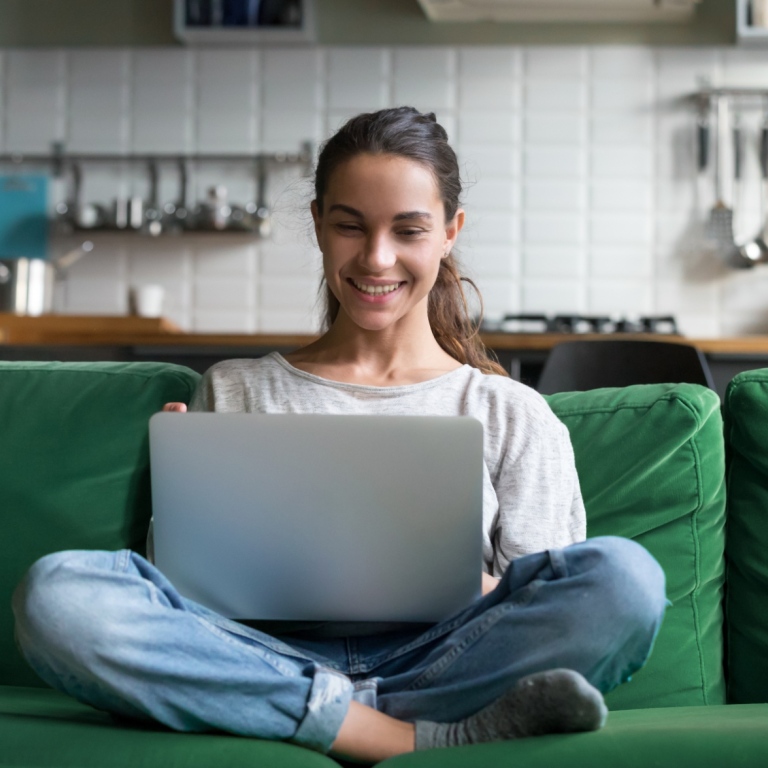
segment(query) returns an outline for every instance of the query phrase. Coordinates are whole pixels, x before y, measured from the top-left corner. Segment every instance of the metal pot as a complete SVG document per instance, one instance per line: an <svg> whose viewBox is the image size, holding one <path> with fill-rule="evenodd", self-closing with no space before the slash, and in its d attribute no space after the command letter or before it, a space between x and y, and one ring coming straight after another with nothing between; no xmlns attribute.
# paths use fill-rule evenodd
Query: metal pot
<svg viewBox="0 0 768 768"><path fill-rule="evenodd" d="M91 241L86 241L79 247L52 261L38 258L21 258L0 260L0 312L7 312L19 315L35 316L50 312L53 307L54 286L57 280L63 277L65 270L93 248Z"/></svg>

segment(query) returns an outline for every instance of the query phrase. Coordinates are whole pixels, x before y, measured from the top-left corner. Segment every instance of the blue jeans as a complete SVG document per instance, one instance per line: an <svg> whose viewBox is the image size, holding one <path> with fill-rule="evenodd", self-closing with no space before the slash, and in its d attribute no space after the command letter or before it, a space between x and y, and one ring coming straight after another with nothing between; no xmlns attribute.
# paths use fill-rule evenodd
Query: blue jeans
<svg viewBox="0 0 768 768"><path fill-rule="evenodd" d="M155 567L134 552L69 551L50 554L35 563L17 589L13 599L18 644L30 665L49 685L95 707L132 718L153 719L181 731L221 730L246 736L291 741L327 753L354 698L401 720L456 721L480 710L529 673L559 667L574 668L604 693L628 679L647 659L666 607L663 570L644 548L626 539L605 537L513 560L496 589L458 614L427 629L401 631L361 637L314 639L288 635L275 637L224 618L181 596Z"/></svg>

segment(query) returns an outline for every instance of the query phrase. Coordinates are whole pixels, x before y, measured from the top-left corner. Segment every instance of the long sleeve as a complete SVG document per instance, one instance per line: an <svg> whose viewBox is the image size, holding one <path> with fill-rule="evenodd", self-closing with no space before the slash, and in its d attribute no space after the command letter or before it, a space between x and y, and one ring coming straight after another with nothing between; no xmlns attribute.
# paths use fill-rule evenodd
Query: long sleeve
<svg viewBox="0 0 768 768"><path fill-rule="evenodd" d="M586 518L568 430L542 401L541 406L533 408L524 416L502 424L492 419L488 426L489 440L499 442L498 461L492 480L498 503L496 522L492 532L493 574L500 577L511 560L523 555L552 548L559 548L586 539ZM500 427L502 432L494 437L493 430Z"/></svg>

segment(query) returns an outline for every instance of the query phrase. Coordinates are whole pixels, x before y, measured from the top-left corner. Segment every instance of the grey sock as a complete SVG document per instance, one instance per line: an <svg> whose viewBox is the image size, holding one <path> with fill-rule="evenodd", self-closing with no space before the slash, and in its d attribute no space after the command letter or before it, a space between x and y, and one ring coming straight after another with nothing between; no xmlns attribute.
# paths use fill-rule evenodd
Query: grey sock
<svg viewBox="0 0 768 768"><path fill-rule="evenodd" d="M415 722L415 746L416 750L528 737L538 735L596 730L602 727L607 717L607 709L600 692L588 683L584 677L575 671L566 669L555 669L530 675L519 680L516 685L495 701L470 717L455 723L440 723L421 721Z"/></svg>

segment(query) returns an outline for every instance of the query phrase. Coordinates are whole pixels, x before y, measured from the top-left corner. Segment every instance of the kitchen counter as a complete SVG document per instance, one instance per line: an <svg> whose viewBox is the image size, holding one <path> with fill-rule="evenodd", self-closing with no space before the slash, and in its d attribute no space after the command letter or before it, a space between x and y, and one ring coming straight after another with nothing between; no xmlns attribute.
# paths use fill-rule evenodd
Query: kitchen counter
<svg viewBox="0 0 768 768"><path fill-rule="evenodd" d="M257 357L274 350L286 352L306 344L317 337L312 334L278 334L186 333L168 319L156 318L53 315L37 317L23 317L0 313L0 359L6 360L121 361L161 361L182 364L201 372L221 360L240 357ZM664 334L487 333L482 335L483 342L495 352L500 362L513 378L535 386L549 351L555 344L579 339L612 340L616 339L666 341L694 345L704 353L711 369L717 391L722 396L729 381L740 371L768 367L768 335L731 338L703 339Z"/></svg>
<svg viewBox="0 0 768 768"><path fill-rule="evenodd" d="M11 314L0 313L0 344L12 345L73 346L148 345L152 346L266 348L290 349L305 345L317 337L312 334L282 334L186 333L168 319L112 316L49 315L37 317L22 317ZM661 334L486 333L482 335L483 342L490 348L498 351L520 351L545 352L560 342L577 339L624 339L670 341L694 345L706 354L751 355L768 355L768 335L707 339Z"/></svg>

